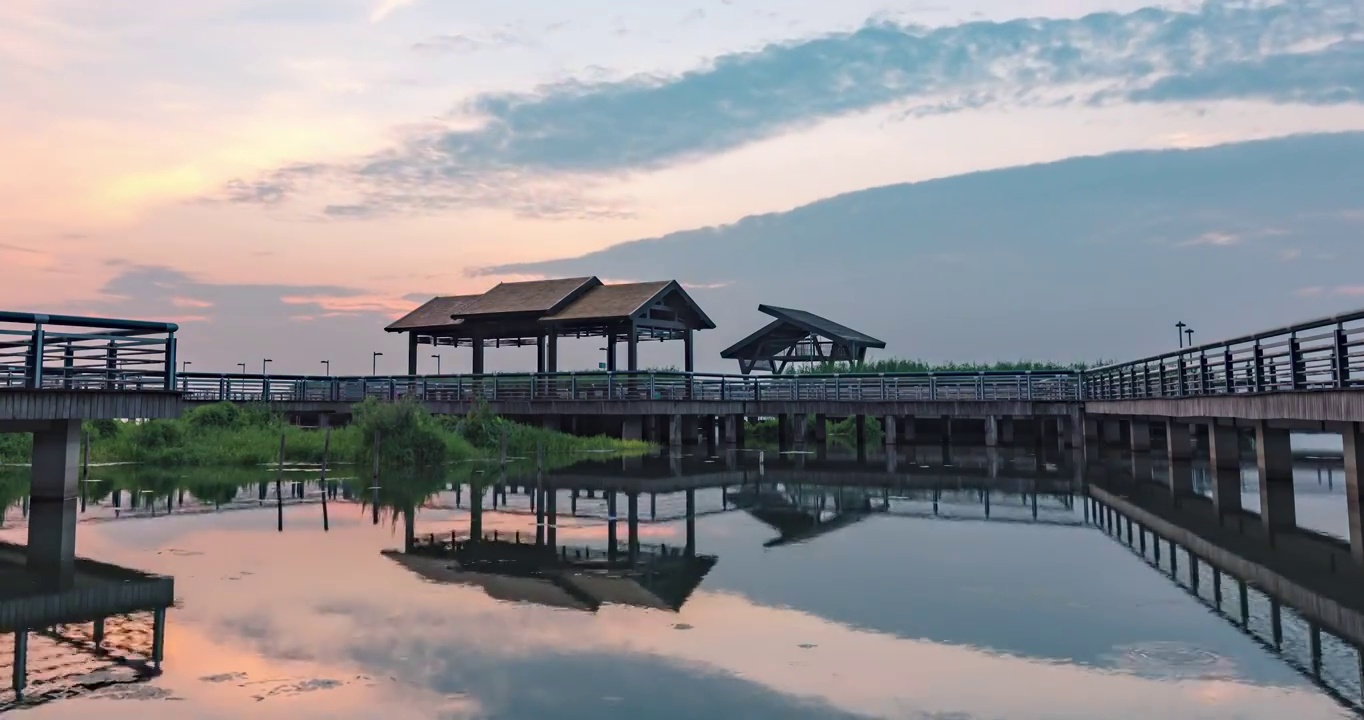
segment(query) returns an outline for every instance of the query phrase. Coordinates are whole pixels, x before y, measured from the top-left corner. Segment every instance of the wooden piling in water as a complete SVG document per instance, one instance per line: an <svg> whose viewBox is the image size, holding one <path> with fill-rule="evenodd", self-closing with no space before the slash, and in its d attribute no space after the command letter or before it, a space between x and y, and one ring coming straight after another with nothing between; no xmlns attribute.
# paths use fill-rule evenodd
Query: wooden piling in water
<svg viewBox="0 0 1364 720"><path fill-rule="evenodd" d="M379 498L379 479L380 465L381 435L380 431L376 430L373 445L372 453L373 457L372 466L372 523L377 526L379 523L379 510L378 506Z"/></svg>

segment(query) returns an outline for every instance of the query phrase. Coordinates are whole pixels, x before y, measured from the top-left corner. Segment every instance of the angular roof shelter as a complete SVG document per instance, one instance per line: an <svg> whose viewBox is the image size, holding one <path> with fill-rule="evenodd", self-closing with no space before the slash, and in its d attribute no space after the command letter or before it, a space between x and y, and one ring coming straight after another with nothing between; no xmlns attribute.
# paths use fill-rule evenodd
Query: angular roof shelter
<svg viewBox="0 0 1364 720"><path fill-rule="evenodd" d="M638 371L638 340L684 340L686 371L693 371L692 335L695 330L712 329L716 326L675 280L604 285L597 277L573 278L501 283L481 295L436 297L389 325L385 331L409 334L409 374L416 374L417 345L470 346L473 350L473 373L484 373L483 348L536 344L538 351L537 372L557 372L557 339L561 337L601 337L607 340L607 370L616 370L616 344L623 341L627 347L627 371Z"/></svg>
<svg viewBox="0 0 1364 720"><path fill-rule="evenodd" d="M738 360L742 374L748 374L755 370L780 373L791 363L864 362L868 348L883 349L886 345L883 341L809 312L760 304L758 310L777 319L722 352L720 357Z"/></svg>

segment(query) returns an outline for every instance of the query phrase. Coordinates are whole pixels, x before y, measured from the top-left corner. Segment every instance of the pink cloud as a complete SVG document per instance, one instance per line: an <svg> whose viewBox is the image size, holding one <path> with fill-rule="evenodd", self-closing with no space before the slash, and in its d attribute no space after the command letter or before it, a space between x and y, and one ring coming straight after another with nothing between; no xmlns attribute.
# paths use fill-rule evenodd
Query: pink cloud
<svg viewBox="0 0 1364 720"><path fill-rule="evenodd" d="M172 297L171 302L175 307L201 309L213 307L213 303L206 301L185 297Z"/></svg>

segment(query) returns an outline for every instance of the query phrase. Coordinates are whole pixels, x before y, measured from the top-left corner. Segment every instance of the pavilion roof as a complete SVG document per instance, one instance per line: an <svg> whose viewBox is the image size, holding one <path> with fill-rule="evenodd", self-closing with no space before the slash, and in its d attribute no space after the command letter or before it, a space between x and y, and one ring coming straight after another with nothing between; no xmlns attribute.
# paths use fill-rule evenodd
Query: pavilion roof
<svg viewBox="0 0 1364 720"><path fill-rule="evenodd" d="M573 278L500 283L462 307L454 314L457 318L469 318L477 316L512 314L530 314L543 315L553 313L563 308L592 288L601 286L601 281L594 277Z"/></svg>
<svg viewBox="0 0 1364 720"><path fill-rule="evenodd" d="M817 335L846 346L881 349L887 346L885 342L864 333L806 311L759 304L760 311L777 319L723 351L720 356L729 360L745 355L757 345L770 340L778 342L769 343L769 348L784 347L797 342L809 335Z"/></svg>
<svg viewBox="0 0 1364 720"><path fill-rule="evenodd" d="M468 304L479 297L479 295L437 296L386 327L386 331L393 331L450 326L458 324L452 316L458 313Z"/></svg>

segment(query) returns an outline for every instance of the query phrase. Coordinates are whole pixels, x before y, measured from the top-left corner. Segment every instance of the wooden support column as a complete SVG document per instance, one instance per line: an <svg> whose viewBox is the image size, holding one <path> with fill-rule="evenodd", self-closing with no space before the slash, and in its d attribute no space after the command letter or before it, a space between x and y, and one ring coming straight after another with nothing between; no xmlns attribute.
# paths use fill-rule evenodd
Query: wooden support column
<svg viewBox="0 0 1364 720"><path fill-rule="evenodd" d="M638 372L639 368L638 357L638 329L632 321L628 327L629 334L627 340L627 370L630 372Z"/></svg>
<svg viewBox="0 0 1364 720"><path fill-rule="evenodd" d="M692 329L688 328L684 334L684 372L690 373L694 372L694 341L693 339L694 333Z"/></svg>
<svg viewBox="0 0 1364 720"><path fill-rule="evenodd" d="M481 375L485 373L484 355L484 339L481 332L476 332L472 337L472 374L477 375Z"/></svg>
<svg viewBox="0 0 1364 720"><path fill-rule="evenodd" d="M418 335L414 330L407 333L408 344L407 373L410 377L418 374Z"/></svg>
<svg viewBox="0 0 1364 720"><path fill-rule="evenodd" d="M616 349L617 341L615 330L611 330L606 341L606 363L608 372L615 372L617 369Z"/></svg>
<svg viewBox="0 0 1364 720"><path fill-rule="evenodd" d="M1210 453L1210 468L1213 484L1213 503L1219 515L1238 512L1242 509L1241 496L1241 474L1239 434L1235 426L1218 424L1215 420L1208 424Z"/></svg>
<svg viewBox="0 0 1364 720"><path fill-rule="evenodd" d="M547 346L546 337L544 334L537 336L536 341L537 356L536 365L536 372L543 375L547 370L547 359L546 354Z"/></svg>
<svg viewBox="0 0 1364 720"><path fill-rule="evenodd" d="M1286 430L1269 427L1265 421L1258 421L1255 426L1257 463L1260 500L1260 513L1263 524L1271 530L1286 530L1296 527L1296 517L1290 433Z"/></svg>
<svg viewBox="0 0 1364 720"><path fill-rule="evenodd" d="M1348 506L1349 536L1352 555L1357 564L1364 565L1364 492L1361 492L1361 482L1364 478L1364 427L1357 423L1349 423L1342 428L1346 483L1346 493Z"/></svg>
<svg viewBox="0 0 1364 720"><path fill-rule="evenodd" d="M557 329L551 325L548 331L547 337L546 360L546 372L551 373L558 373L558 356Z"/></svg>

